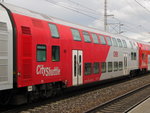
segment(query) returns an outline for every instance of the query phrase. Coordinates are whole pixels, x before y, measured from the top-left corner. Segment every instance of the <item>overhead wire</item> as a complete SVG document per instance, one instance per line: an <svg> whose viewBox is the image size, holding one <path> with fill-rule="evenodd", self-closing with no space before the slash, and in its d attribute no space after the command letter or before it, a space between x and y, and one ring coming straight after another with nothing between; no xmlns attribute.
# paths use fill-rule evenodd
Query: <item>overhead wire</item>
<svg viewBox="0 0 150 113"><path fill-rule="evenodd" d="M80 11L72 7L70 7L62 5L55 3L55 1L51 0L44 0L54 5L59 6L72 11L78 13L89 17L95 19L99 20L103 22L104 22L104 21L98 18L88 14ZM129 26L133 27L134 26L136 27L133 29L137 30L137 26L140 26L138 25L136 26L132 24L125 22L124 21L125 24L123 25L128 24L130 25L125 25L129 27L127 28L130 28ZM73 0L67 0L70 1L73 3L78 4L78 3L71 1ZM115 18L113 19L115 19L120 22L121 22L119 19ZM138 33L139 34L138 32L140 31L135 32L134 30L134 33ZM143 27L142 25L143 29L146 29ZM82 6L81 3L80 5ZM92 8L91 10L93 10ZM131 28L131 29L132 29L133 28Z"/></svg>
<svg viewBox="0 0 150 113"><path fill-rule="evenodd" d="M88 14L80 11L73 8L72 8L62 5L54 3L56 2L52 0L44 0L46 1L57 6L63 7L64 8L75 12L86 16L94 19L99 19L97 20L104 21L102 20L101 20L98 18Z"/></svg>
<svg viewBox="0 0 150 113"><path fill-rule="evenodd" d="M143 8L148 12L150 13L150 10L146 8L146 7L136 0L134 0L137 4Z"/></svg>

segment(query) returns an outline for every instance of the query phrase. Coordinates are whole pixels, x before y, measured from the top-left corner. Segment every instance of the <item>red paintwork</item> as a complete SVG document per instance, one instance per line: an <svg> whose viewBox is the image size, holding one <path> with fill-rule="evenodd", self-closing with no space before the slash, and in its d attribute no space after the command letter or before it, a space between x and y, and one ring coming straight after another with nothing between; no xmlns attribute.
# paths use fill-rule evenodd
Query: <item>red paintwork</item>
<svg viewBox="0 0 150 113"><path fill-rule="evenodd" d="M149 52L150 48L149 45L141 44L143 43L138 43L139 49L139 69L141 69L141 70L145 68L146 69L148 69L148 55L150 55L150 50ZM144 59L143 57L144 54Z"/></svg>
<svg viewBox="0 0 150 113"><path fill-rule="evenodd" d="M13 13L12 14L16 25L17 37L17 70L18 76L17 74L18 87L22 87L40 84L53 82L60 81L67 81L67 87L72 86L72 50L83 50L83 64L86 62L92 62L90 63L99 62L105 62L107 57L110 46L106 45L97 44L91 43L84 43L83 38L82 34L81 34L82 38L82 41L74 41L69 26L59 25L61 24L56 24L58 28L60 36L60 39L56 39L51 37L50 29L49 28L48 23L53 23L46 21L37 19ZM46 67L51 67L52 69L55 67L59 67L61 71L60 75L54 76L47 76L37 75L36 72L36 66L38 65L43 65ZM47 48L47 61L45 62L37 62L36 59L36 48L37 44L45 44ZM51 53L51 46L54 45L59 45L60 47L60 62L52 62ZM87 83L91 82L98 81L101 75L101 74L102 73L98 74L86 76L83 75L83 83ZM31 35L23 34L22 31L21 26L25 26L30 28L31 30ZM32 20L40 22L40 24L34 25L33 26ZM81 33L81 29L78 29ZM95 53L99 53L97 54L95 56Z"/></svg>

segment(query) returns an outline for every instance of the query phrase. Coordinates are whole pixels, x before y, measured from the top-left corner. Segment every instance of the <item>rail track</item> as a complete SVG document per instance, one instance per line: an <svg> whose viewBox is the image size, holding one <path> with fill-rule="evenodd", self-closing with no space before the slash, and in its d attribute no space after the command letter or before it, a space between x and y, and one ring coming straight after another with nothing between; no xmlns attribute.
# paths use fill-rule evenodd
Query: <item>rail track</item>
<svg viewBox="0 0 150 113"><path fill-rule="evenodd" d="M117 113L126 113L139 104L150 97L150 84L148 84L146 85L141 87L127 93L113 99L109 101L97 106L86 111L85 113L114 113L112 112Z"/></svg>
<svg viewBox="0 0 150 113"><path fill-rule="evenodd" d="M63 96L55 97L52 100L51 98L43 101L37 102L33 104L25 105L18 107L14 109L10 109L9 111L5 111L4 113L41 113L39 112L46 113L60 113L61 110L61 113L76 113L76 112L80 113L87 112L93 109L90 108L94 108L98 106L96 105L101 105L109 101L109 100L113 100L113 99L123 95L123 94L127 94L127 93L139 88L139 87L143 87L150 83L150 74L145 74L147 75L132 78L130 80L126 78L122 79L120 79L117 81L113 82L109 82L105 84L95 85L91 85L93 86L79 89L78 88L70 92L66 91L67 92L63 93Z"/></svg>

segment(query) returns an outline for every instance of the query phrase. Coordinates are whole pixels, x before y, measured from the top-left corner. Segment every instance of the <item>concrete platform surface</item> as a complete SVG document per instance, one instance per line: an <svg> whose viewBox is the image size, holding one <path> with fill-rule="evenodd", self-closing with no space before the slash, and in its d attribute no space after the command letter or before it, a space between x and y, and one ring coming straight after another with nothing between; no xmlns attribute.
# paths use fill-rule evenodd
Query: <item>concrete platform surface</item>
<svg viewBox="0 0 150 113"><path fill-rule="evenodd" d="M150 113L150 98L149 98L134 108L130 111L127 113Z"/></svg>

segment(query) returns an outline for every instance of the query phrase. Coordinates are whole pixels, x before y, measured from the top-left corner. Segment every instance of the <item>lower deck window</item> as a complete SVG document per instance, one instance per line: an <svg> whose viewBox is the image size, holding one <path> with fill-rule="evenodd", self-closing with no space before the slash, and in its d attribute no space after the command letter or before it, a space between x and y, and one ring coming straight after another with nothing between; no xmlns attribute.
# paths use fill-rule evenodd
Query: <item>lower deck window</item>
<svg viewBox="0 0 150 113"><path fill-rule="evenodd" d="M108 62L108 72L112 72L112 62Z"/></svg>
<svg viewBox="0 0 150 113"><path fill-rule="evenodd" d="M120 61L119 64L119 69L120 71L123 70L123 62Z"/></svg>
<svg viewBox="0 0 150 113"><path fill-rule="evenodd" d="M105 73L106 71L106 63L104 62L102 62L102 73Z"/></svg>
<svg viewBox="0 0 150 113"><path fill-rule="evenodd" d="M83 74L87 75L90 75L92 71L92 64L90 63L85 63L84 68L85 73Z"/></svg>
<svg viewBox="0 0 150 113"><path fill-rule="evenodd" d="M58 46L52 46L52 61L60 61L60 47Z"/></svg>
<svg viewBox="0 0 150 113"><path fill-rule="evenodd" d="M94 74L98 74L99 72L100 67L99 69L99 63L97 62L95 63L94 64L94 71L93 69L94 73Z"/></svg>
<svg viewBox="0 0 150 113"><path fill-rule="evenodd" d="M46 45L37 45L37 61L40 62L45 62L46 60Z"/></svg>
<svg viewBox="0 0 150 113"><path fill-rule="evenodd" d="M114 71L118 71L118 62L114 62Z"/></svg>

